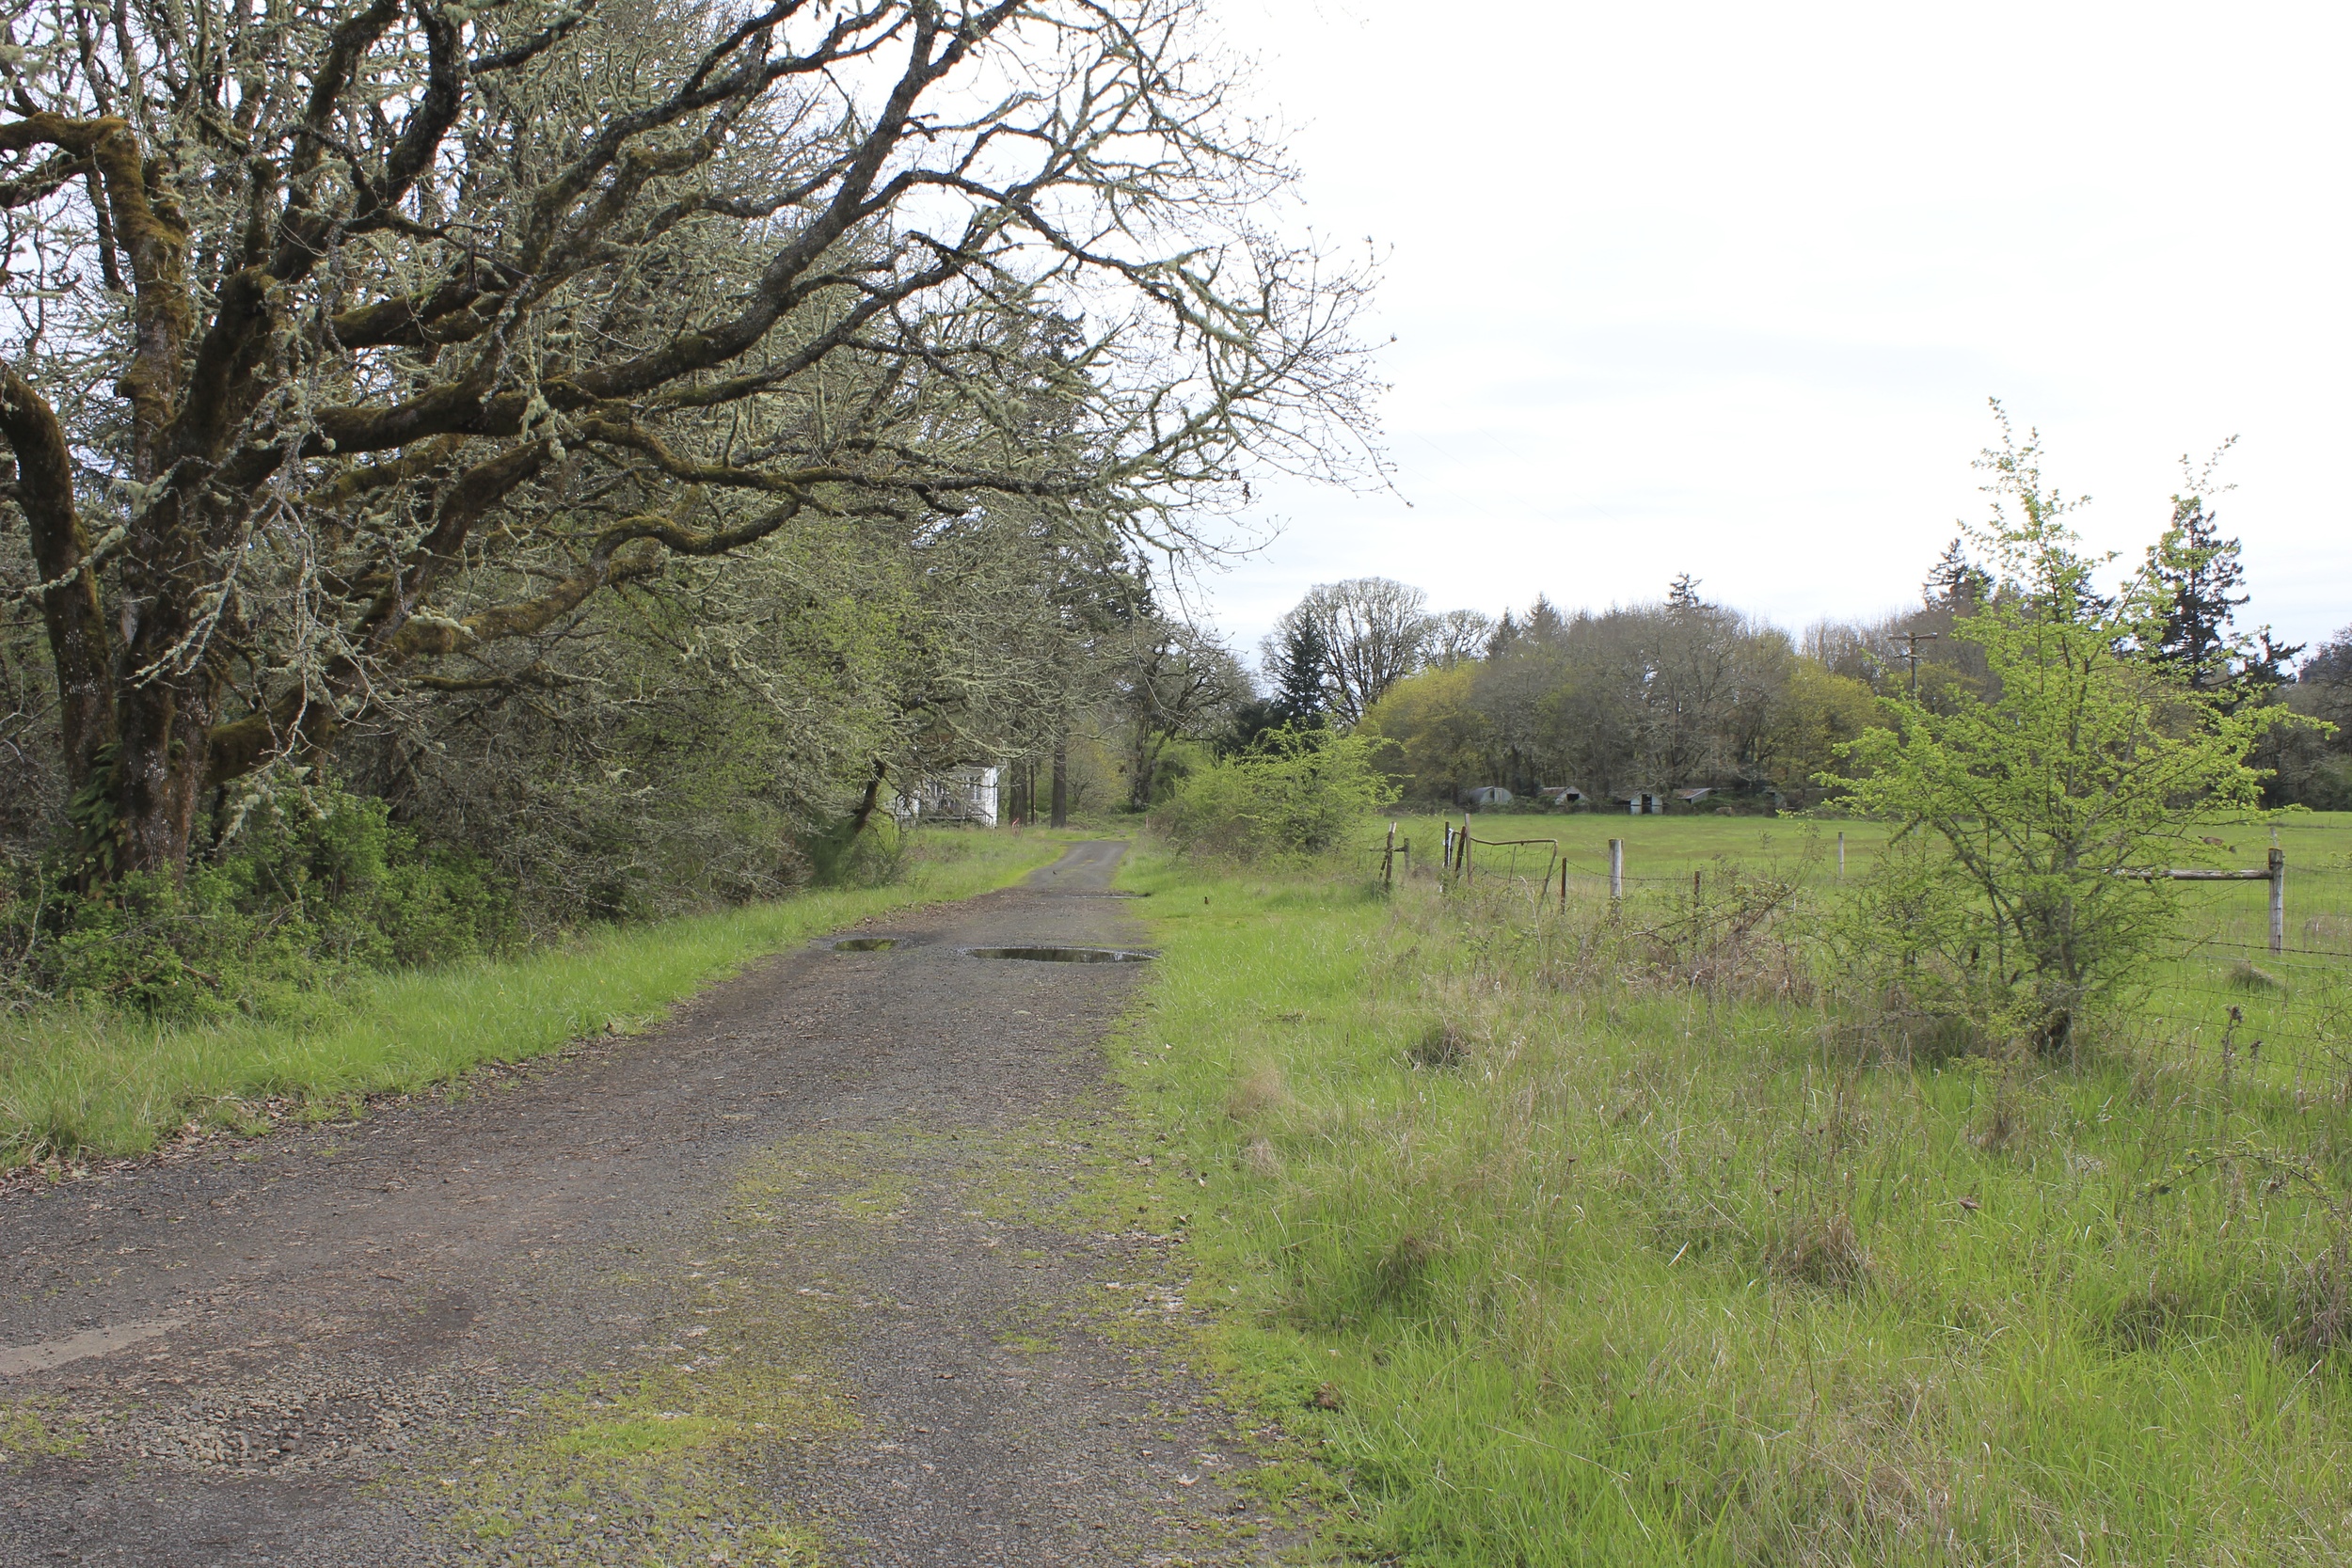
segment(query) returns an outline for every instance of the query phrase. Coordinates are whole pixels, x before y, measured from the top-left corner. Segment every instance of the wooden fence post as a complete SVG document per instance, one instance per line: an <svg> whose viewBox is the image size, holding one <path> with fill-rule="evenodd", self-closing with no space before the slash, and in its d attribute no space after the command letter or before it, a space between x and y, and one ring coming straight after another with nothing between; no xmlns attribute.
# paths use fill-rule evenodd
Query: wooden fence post
<svg viewBox="0 0 2352 1568"><path fill-rule="evenodd" d="M2280 955L2283 951L2284 925L2285 860L2282 848L2274 847L2268 850L2269 912L2269 952Z"/></svg>
<svg viewBox="0 0 2352 1568"><path fill-rule="evenodd" d="M1392 820L1388 829L1383 865L1383 890L1391 888L1393 879L1393 865L1396 849L1396 825Z"/></svg>
<svg viewBox="0 0 2352 1568"><path fill-rule="evenodd" d="M1610 896L1613 901L1621 901L1623 895L1624 866L1624 839L1613 837L1609 842L1610 863Z"/></svg>
<svg viewBox="0 0 2352 1568"><path fill-rule="evenodd" d="M1837 833L1836 847L1837 856L1837 878L1841 882L1846 877L1846 833L1842 831Z"/></svg>

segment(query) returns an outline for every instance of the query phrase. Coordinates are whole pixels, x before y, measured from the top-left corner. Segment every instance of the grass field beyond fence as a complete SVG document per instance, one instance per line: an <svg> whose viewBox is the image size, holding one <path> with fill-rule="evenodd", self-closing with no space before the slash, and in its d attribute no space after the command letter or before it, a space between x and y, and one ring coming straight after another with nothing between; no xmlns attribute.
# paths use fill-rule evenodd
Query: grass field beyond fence
<svg viewBox="0 0 2352 1568"><path fill-rule="evenodd" d="M1157 861L1132 874L1166 954L1122 1069L1169 1141L1166 1201L1190 1209L1200 1294L1226 1302L1242 1374L1321 1443L1345 1491L1337 1536L1367 1559L1419 1564L2343 1563L2352 1539L2352 1054L2341 1055L2344 960L2317 958L2278 985L2216 982L2248 1009L2333 987L2334 1011L2314 1003L2306 1052L2225 1050L2185 970L2076 1062L1873 1059L1807 997L1692 990L1613 936L1605 892L1573 877L1566 909L1500 875L1448 892L1417 879L1382 899L1360 868L1324 881ZM1734 862L1820 863L1803 824L1487 816L1481 837L1554 836L1586 858L1613 835L1661 900ZM2291 914L2312 920L2352 837L2341 817L2287 826ZM2198 916L2226 933L2243 911L2224 906ZM2260 864L2268 832L2245 831L2247 863ZM2185 943L2175 966L2225 961Z"/></svg>
<svg viewBox="0 0 2352 1568"><path fill-rule="evenodd" d="M261 1130L265 1101L284 1101L298 1115L342 1114L370 1095L413 1093L460 1077L481 1063L526 1060L587 1035L635 1031L658 1021L671 1005L752 960L847 924L908 904L968 896L1002 885L1056 858L1075 835L1035 832L961 832L949 830L921 834L903 879L879 888L812 891L794 897L641 926L596 930L521 956L369 976L340 986L303 1019L168 1025L121 1014L56 1010L0 1021L0 1169L46 1160L119 1156L145 1152L189 1123Z"/></svg>
<svg viewBox="0 0 2352 1568"><path fill-rule="evenodd" d="M2137 1025L2157 1032L2218 1031L2233 1006L2243 1015L2238 1040L2264 1039L2280 1059L2307 1059L2312 1071L2326 1071L2339 1051L2352 1052L2352 814L2296 812L2269 824L2216 827L2210 864L2240 869L2264 867L2274 833L2287 859L2285 953L2270 953L2266 882L2181 883L2183 926L2153 969ZM1827 819L1507 813L1394 817L1417 872L1435 874L1444 823L1468 824L1475 840L1557 840L1572 899L1606 893L1610 838L1624 839L1627 897L1635 910L1657 910L1691 896L1693 879L1732 870L1798 882L1806 899L1833 895L1838 883L1838 837L1845 839L1845 877L1865 877L1887 839L1883 823ZM1507 886L1534 898L1538 881L1558 872L1549 845L1494 847L1473 843L1471 886L1499 896ZM1375 874L1388 818L1362 832L1353 863Z"/></svg>

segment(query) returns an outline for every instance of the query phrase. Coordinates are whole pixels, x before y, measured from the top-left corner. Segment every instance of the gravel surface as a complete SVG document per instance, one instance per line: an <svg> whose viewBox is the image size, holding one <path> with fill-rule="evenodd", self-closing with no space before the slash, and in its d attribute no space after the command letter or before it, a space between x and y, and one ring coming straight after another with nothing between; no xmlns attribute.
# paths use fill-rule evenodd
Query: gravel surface
<svg viewBox="0 0 2352 1568"><path fill-rule="evenodd" d="M1131 1137L1103 1076L1102 1041L1150 966L977 958L965 947L1129 946L1143 935L1107 888L1121 845L1083 844L1022 887L874 924L889 950L795 952L701 995L655 1034L595 1043L466 1093L0 1199L0 1564L726 1563L930 1565L1271 1562L1292 1538L1232 1483L1256 1465L1252 1447L1182 1368L1186 1324L1181 1237L1089 1214L1089 1172Z"/></svg>

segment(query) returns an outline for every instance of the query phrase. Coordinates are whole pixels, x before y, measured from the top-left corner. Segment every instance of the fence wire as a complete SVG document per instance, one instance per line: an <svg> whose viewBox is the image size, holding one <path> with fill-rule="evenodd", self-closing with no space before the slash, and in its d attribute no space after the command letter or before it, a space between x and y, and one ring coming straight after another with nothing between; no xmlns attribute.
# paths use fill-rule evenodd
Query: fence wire
<svg viewBox="0 0 2352 1568"><path fill-rule="evenodd" d="M2330 1080L2352 1104L2352 824L2289 819L2276 825L2276 843L2286 854L2283 945L2271 948L2266 880L2178 882L2185 927L2153 971L2136 1017L2140 1026L2200 1050L2228 1038L2230 1051L2254 1053L2238 1070L2300 1085L2308 1079ZM1661 893L1699 907L1721 879L1759 874L1791 879L1804 898L1817 897L1867 872L1880 844L1874 831L1859 830L1852 845L1833 845L1833 828L1766 826L1772 847L1725 845L1724 853L1694 853L1690 842L1645 844L1641 828L1627 835L1621 888L1626 899L1655 903ZM1413 874L1459 885L1458 841L1467 836L1471 887L1518 887L1543 905L1608 896L1613 883L1606 853L1555 838L1489 838L1447 821L1429 851L1410 859ZM2209 840L2215 861L2227 869L2262 865L2275 839L2269 823L2219 827ZM1658 858L1681 863L1673 874L1658 875L1653 866Z"/></svg>

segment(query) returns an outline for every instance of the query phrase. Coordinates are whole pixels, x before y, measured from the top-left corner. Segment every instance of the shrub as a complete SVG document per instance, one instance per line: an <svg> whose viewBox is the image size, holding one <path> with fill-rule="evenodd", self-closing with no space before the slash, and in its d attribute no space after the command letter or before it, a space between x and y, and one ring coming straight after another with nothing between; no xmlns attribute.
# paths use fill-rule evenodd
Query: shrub
<svg viewBox="0 0 2352 1568"><path fill-rule="evenodd" d="M1344 844L1369 816L1393 802L1393 788L1375 765L1370 742L1321 730L1269 731L1255 750L1213 762L1184 779L1152 821L1182 852L1262 861L1300 860L1326 854Z"/></svg>
<svg viewBox="0 0 2352 1568"><path fill-rule="evenodd" d="M2176 892L2162 869L2211 859L2198 830L2213 817L2255 807L2263 777L2248 760L2267 731L2296 720L2276 705L2238 705L2152 657L2171 602L2159 551L2110 598L2093 589L2095 568L2063 516L2073 503L2042 486L2032 444L1988 454L1997 503L1994 526L1977 534L2001 570L1995 596L1952 633L1981 651L1992 677L1989 695L1960 693L1941 705L1900 694L1884 700L1894 727L1869 730L1844 749L1843 804L1899 825L1892 846L1853 895L1843 933L1867 981L2046 1054L2068 1049L2080 1021L2137 980L2175 930Z"/></svg>
<svg viewBox="0 0 2352 1568"><path fill-rule="evenodd" d="M230 820L212 857L195 863L181 882L157 874L127 877L97 893L77 893L37 866L17 866L0 901L0 925L13 966L0 974L0 1003L56 1001L121 1007L157 1017L183 1019L234 1012L282 1014L303 1007L309 993L338 974L441 961L505 945L516 932L511 901L482 861L421 846L414 834L391 821L386 802L349 795L328 783L251 798Z"/></svg>

